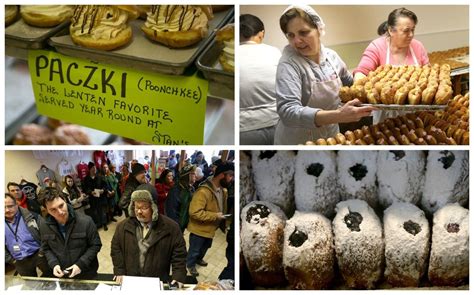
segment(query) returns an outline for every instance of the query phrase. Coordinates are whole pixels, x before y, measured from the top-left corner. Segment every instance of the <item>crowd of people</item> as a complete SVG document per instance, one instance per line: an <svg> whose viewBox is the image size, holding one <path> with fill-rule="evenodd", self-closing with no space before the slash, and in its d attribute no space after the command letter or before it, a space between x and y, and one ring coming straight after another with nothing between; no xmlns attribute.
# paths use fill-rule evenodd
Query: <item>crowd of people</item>
<svg viewBox="0 0 474 295"><path fill-rule="evenodd" d="M302 144L310 140L335 136L339 131L339 123L357 122L364 117L373 115L375 124L387 117L398 116L396 112L379 111L372 106L362 106L358 98L341 105L339 90L342 86L350 86L356 81L363 78L371 71L382 65L402 66L407 65L423 66L429 63L427 52L422 43L413 38L418 20L415 13L405 8L394 9L376 31L381 36L371 42L364 52L358 66L350 73L346 65L336 52L324 46L321 42L321 38L325 33L325 24L322 17L311 7L306 5L290 5L281 15L279 21L280 27L288 42L281 54L277 48L264 44L265 28L263 22L256 16L247 13L240 16L240 51L244 53L240 55L240 71L241 75L240 92L240 144L276 144L280 145L295 144Z"/></svg>
<svg viewBox="0 0 474 295"><path fill-rule="evenodd" d="M216 157L209 167L202 152L197 152L178 170L178 162L170 159L154 185L149 184L146 166L134 160L123 165L118 173L114 164L103 163L99 170L93 162L88 163L89 173L79 185L71 175L65 176L62 188L50 186L40 189L37 200L27 198L17 183L8 182L5 198L5 261L15 266L16 272L22 276L38 276L37 269L44 276L90 279L96 276L99 265L97 257L102 245L98 229L108 230L108 225L124 214L126 218L118 223L112 239L111 256L115 280L120 283L124 275L151 277L158 277L163 281L179 285L195 281L192 277L199 276L196 265L207 266L204 256L211 245L216 231L221 228L228 238L227 265L218 279L234 279L233 244L233 234L229 231L233 217L233 185L234 165L233 161L223 161ZM183 234L186 229L189 233L189 246L187 250ZM202 170L202 180L196 177L198 168ZM200 186L195 186L199 180Z"/></svg>

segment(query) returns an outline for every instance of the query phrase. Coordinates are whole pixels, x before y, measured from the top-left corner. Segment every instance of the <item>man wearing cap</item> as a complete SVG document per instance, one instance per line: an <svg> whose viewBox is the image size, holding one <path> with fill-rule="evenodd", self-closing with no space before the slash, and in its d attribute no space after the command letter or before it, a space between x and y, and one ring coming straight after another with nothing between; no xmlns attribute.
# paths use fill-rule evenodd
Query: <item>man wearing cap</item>
<svg viewBox="0 0 474 295"><path fill-rule="evenodd" d="M190 164L185 166L180 170L179 177L178 185L176 185L169 191L167 199L165 203L165 211L166 215L177 223L178 223L182 233L188 225L189 217L189 207L192 197L194 193L194 189L193 185L196 180L196 166Z"/></svg>
<svg viewBox="0 0 474 295"><path fill-rule="evenodd" d="M42 219L39 215L19 206L16 201L15 197L9 193L5 193L5 262L13 265L18 273L22 276L37 276L37 266L41 270L44 275L48 273L49 268L43 253L40 251L41 241L39 230L39 224Z"/></svg>
<svg viewBox="0 0 474 295"><path fill-rule="evenodd" d="M39 194L40 203L47 209L48 214L45 218L45 221L40 223L41 248L55 277L63 278L67 278L90 279L95 277L99 266L97 257L102 245L97 229L91 217L75 211L71 205L67 204L64 198L56 188L47 187L41 190Z"/></svg>
<svg viewBox="0 0 474 295"><path fill-rule="evenodd" d="M190 220L187 228L190 233L189 242L190 242L186 265L191 275L198 276L199 274L196 269L196 264L203 266L207 266L207 264L203 259L207 251L211 246L215 231L220 227L225 227L225 217L223 213L227 210L227 188L233 179L234 175L234 164L231 162L223 162L218 165L214 176L204 181L195 193L190 204L189 212Z"/></svg>
<svg viewBox="0 0 474 295"><path fill-rule="evenodd" d="M118 224L112 240L111 249L111 254L114 270L115 280L121 284L124 275L132 276L159 277L163 282L180 283L184 283L186 276L186 245L182 234L177 224L169 218L163 215L159 214L157 205L153 200L151 194L146 190L136 190L131 195L131 201L129 207L129 217ZM172 269L171 278L169 275Z"/></svg>
<svg viewBox="0 0 474 295"><path fill-rule="evenodd" d="M132 164L132 171L128 178L126 182L124 191L121 199L119 204L125 211L129 207L131 195L136 189L139 185L147 183L146 176L146 170L144 166L137 162ZM136 161L135 159L131 162Z"/></svg>

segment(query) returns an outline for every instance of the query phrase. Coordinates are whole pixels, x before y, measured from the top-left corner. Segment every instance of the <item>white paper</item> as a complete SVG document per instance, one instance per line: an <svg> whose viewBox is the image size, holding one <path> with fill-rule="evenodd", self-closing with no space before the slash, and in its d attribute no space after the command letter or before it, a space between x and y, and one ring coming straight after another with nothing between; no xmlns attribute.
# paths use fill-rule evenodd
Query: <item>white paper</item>
<svg viewBox="0 0 474 295"><path fill-rule="evenodd" d="M161 283L159 278L149 277L127 276L123 276L121 291L125 291L136 292L136 290L153 290L155 291L162 290Z"/></svg>

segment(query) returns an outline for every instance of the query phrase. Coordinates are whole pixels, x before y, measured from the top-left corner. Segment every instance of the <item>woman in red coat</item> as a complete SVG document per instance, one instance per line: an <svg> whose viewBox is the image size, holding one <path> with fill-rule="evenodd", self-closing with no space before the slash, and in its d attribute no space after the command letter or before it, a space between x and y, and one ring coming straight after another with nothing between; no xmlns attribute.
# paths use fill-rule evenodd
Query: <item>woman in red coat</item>
<svg viewBox="0 0 474 295"><path fill-rule="evenodd" d="M173 177L173 173L170 169L165 169L161 174L157 181L155 185L158 195L158 200L157 200L159 212L160 214L164 214L164 209L166 198L167 200L168 193L174 185Z"/></svg>

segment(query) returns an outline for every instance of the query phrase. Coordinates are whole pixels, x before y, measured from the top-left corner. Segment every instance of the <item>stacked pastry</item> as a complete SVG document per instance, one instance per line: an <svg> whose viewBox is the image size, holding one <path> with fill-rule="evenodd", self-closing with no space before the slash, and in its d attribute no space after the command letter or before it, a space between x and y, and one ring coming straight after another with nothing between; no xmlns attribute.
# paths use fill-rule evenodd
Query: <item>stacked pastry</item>
<svg viewBox="0 0 474 295"><path fill-rule="evenodd" d="M409 145L436 145L441 144L454 145L458 144L469 145L469 134L467 122L458 122L458 124L451 124L439 119L430 112L419 112L404 115L399 117L386 119L383 123L367 126L351 131L347 131L343 134L339 132L336 136L325 139L321 138L315 141L308 141L305 145Z"/></svg>
<svg viewBox="0 0 474 295"><path fill-rule="evenodd" d="M333 217L335 205L339 202L339 194L337 185L335 185L334 180L337 179L336 168L336 155L334 151L299 151L296 157L295 174L295 200L296 210L303 211L308 211L319 212L323 214L327 217Z"/></svg>
<svg viewBox="0 0 474 295"><path fill-rule="evenodd" d="M445 63L441 66L438 64L431 65L426 65L422 67L410 66L393 67L390 65L379 66L376 70L371 72L365 77L357 81L350 87L345 86L341 88L339 93L342 102L347 102L353 99L358 99L364 103L376 104L419 105L429 105L433 104L438 105L446 105L453 96L452 84L450 77L451 67Z"/></svg>
<svg viewBox="0 0 474 295"><path fill-rule="evenodd" d="M72 124L68 124L58 120L48 118L48 127L32 123L33 124L23 124L15 136L13 141L13 145L87 145L91 144L89 137L82 127Z"/></svg>
<svg viewBox="0 0 474 295"><path fill-rule="evenodd" d="M72 15L73 11L73 6L69 5L22 5L20 8L20 12L23 19L27 24L38 27L52 27L56 26L65 21L69 20Z"/></svg>
<svg viewBox="0 0 474 295"><path fill-rule="evenodd" d="M228 72L234 72L234 54L235 48L234 50L235 45L234 40L234 23L228 24L219 30L216 34L216 41L224 46L220 55L219 56L219 61L224 70Z"/></svg>
<svg viewBox="0 0 474 295"><path fill-rule="evenodd" d="M241 216L242 223L241 226L241 249L245 259L246 264L253 280L254 284L262 286L275 286L285 282L285 278L282 263L284 230L286 218L285 214L276 206L268 202L255 201L250 203L242 209Z"/></svg>
<svg viewBox="0 0 474 295"><path fill-rule="evenodd" d="M128 23L129 20L138 17L138 11L132 6L87 5L78 5L75 10L70 27L70 34L74 43L84 47L105 50L112 50L125 45L132 39L132 30Z"/></svg>
<svg viewBox="0 0 474 295"><path fill-rule="evenodd" d="M146 21L141 28L148 38L170 47L175 48L180 48L192 45L200 41L207 35L208 29L208 21L213 18L212 9L209 5L152 5L148 11Z"/></svg>
<svg viewBox="0 0 474 295"><path fill-rule="evenodd" d="M469 155L468 151L430 151L427 158L426 174L423 192L421 201L421 205L424 210L428 212L433 213L446 204L456 202L462 205L467 205L469 192Z"/></svg>
<svg viewBox="0 0 474 295"><path fill-rule="evenodd" d="M360 288L367 289L374 288L376 283L380 279L382 272L384 248L382 230L382 226L379 219L371 207L365 202L361 200L349 200L338 203L336 207L337 213L333 221L333 228L335 244L335 251L340 271L348 287L353 288Z"/></svg>
<svg viewBox="0 0 474 295"><path fill-rule="evenodd" d="M294 186L295 153L291 151L279 150L281 151L252 151L252 168L253 178L255 182L256 193L259 199L259 200L272 202L277 205L289 216L293 214L295 205Z"/></svg>
<svg viewBox="0 0 474 295"><path fill-rule="evenodd" d="M456 203L449 204L440 209L434 214L432 242L428 274L429 279L434 285L441 286L449 285L456 286L465 282L469 277L469 210L462 207Z"/></svg>
<svg viewBox="0 0 474 295"><path fill-rule="evenodd" d="M425 156L423 151L409 151L398 150L394 151L379 151L377 158L377 171L378 193L379 203L385 208L396 202L405 202L417 204L421 198L424 177L425 161Z"/></svg>
<svg viewBox="0 0 474 295"><path fill-rule="evenodd" d="M386 264L385 273L387 280L392 286L403 287L417 287L425 271L427 265L429 252L430 232L429 223L425 216L424 212L414 205L409 203L395 203L384 211L383 224L384 222L385 250L385 260Z"/></svg>
<svg viewBox="0 0 474 295"><path fill-rule="evenodd" d="M454 58L459 57L468 56L469 54L469 47L460 47L462 48L457 48L444 51L437 51L429 53L428 54L428 58L429 56L430 63L448 64L450 65L452 69L453 69L470 66L468 65L470 64L454 60Z"/></svg>
<svg viewBox="0 0 474 295"><path fill-rule="evenodd" d="M288 281L293 289L323 289L328 287L334 276L334 261L333 236L330 220L318 213L300 212L296 211L295 215L287 221L284 231L283 264L285 275Z"/></svg>

